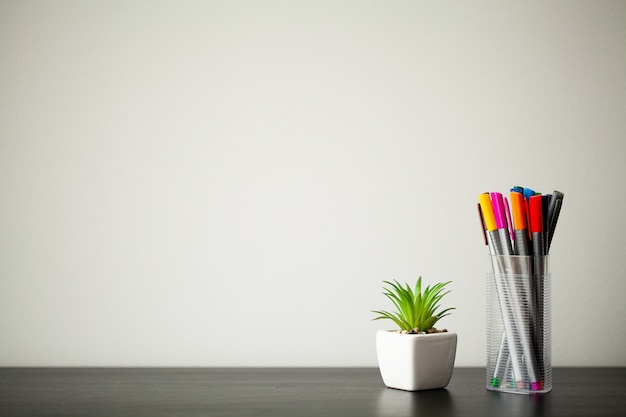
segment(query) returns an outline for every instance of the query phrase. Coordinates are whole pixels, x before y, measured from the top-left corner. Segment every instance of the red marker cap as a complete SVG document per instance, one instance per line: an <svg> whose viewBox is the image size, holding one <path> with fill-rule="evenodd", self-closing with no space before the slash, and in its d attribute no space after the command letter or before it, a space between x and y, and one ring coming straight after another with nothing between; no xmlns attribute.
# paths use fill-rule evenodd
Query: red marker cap
<svg viewBox="0 0 626 417"><path fill-rule="evenodd" d="M530 229L532 233L539 232L543 232L542 199L542 195L534 195L529 198L529 205L530 225Z"/></svg>

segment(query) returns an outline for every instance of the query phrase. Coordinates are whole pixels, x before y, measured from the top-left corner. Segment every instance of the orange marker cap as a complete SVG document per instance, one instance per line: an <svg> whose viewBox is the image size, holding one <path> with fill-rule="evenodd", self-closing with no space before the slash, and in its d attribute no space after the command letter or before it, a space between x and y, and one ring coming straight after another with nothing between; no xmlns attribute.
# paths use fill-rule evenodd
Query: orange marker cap
<svg viewBox="0 0 626 417"><path fill-rule="evenodd" d="M512 208L513 222L515 230L523 230L527 228L526 216L524 199L522 194L518 192L512 191L510 194Z"/></svg>

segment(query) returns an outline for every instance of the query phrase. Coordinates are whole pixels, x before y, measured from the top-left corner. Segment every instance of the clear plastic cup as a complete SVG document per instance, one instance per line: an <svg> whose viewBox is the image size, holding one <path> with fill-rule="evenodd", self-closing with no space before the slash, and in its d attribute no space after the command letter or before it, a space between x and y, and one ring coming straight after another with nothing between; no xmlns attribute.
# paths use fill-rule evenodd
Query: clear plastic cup
<svg viewBox="0 0 626 417"><path fill-rule="evenodd" d="M486 273L487 303L486 388L489 390L522 394L536 394L549 392L552 387L551 342L551 275L549 265L549 256L512 256L490 255L487 275Z"/></svg>

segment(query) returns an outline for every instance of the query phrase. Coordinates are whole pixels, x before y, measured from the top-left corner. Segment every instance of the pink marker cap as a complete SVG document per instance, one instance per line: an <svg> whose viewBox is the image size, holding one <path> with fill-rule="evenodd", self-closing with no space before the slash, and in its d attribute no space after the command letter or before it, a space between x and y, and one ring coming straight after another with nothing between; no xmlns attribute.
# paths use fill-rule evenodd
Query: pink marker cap
<svg viewBox="0 0 626 417"><path fill-rule="evenodd" d="M503 195L497 192L492 192L490 193L494 216L496 221L496 225L498 229L508 227L508 225L506 217L506 213L504 208Z"/></svg>

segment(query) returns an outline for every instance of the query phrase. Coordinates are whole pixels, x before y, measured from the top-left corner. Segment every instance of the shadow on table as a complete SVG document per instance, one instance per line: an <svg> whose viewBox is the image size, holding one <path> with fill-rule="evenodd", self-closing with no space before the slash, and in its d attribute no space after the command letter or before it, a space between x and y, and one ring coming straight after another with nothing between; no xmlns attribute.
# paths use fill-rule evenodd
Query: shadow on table
<svg viewBox="0 0 626 417"><path fill-rule="evenodd" d="M454 415L454 406L453 397L447 389L440 389L411 392L388 388L383 388L379 395L377 403L377 415L382 416L394 416L398 417L407 416L420 416L422 415L431 417L446 416Z"/></svg>
<svg viewBox="0 0 626 417"><path fill-rule="evenodd" d="M537 417L544 416L545 407L550 398L549 394L526 395L520 394L504 393L493 391L488 391L487 408L488 415L505 415L508 417L523 417L530 416Z"/></svg>

